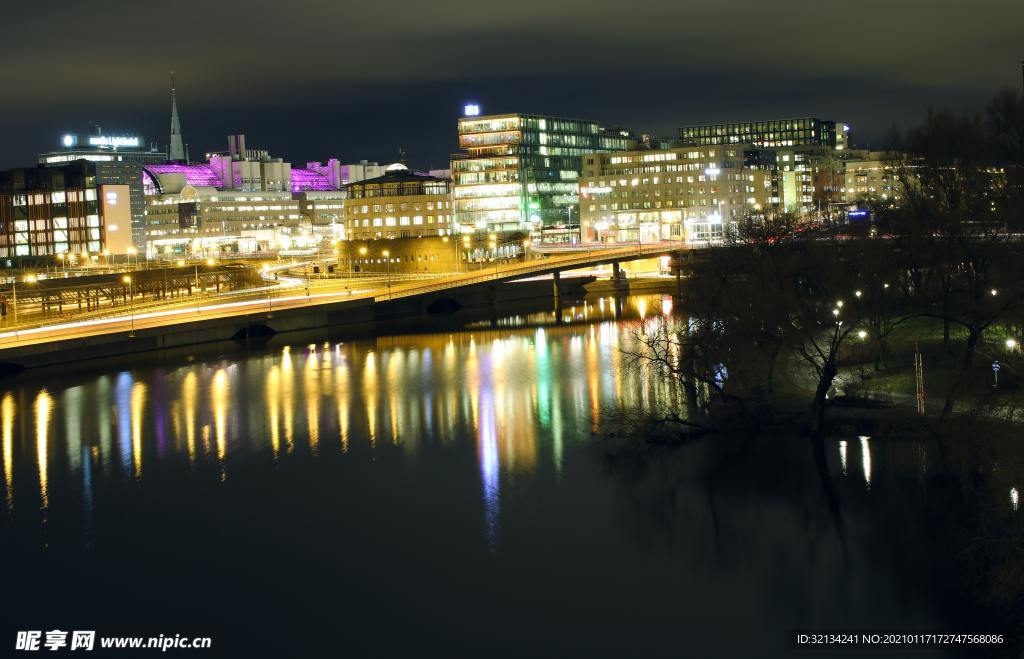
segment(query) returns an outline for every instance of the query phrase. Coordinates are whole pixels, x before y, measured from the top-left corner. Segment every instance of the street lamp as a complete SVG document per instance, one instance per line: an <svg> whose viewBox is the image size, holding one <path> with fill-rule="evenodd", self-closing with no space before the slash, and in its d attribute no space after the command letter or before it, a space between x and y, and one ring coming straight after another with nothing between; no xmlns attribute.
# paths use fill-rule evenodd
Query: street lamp
<svg viewBox="0 0 1024 659"><path fill-rule="evenodd" d="M66 252L62 252L56 255L61 262L63 275L66 277L66 260L67 256Z"/></svg>
<svg viewBox="0 0 1024 659"><path fill-rule="evenodd" d="M489 242L489 246L493 253L493 256L495 268L495 276L497 279L498 273L497 243L493 239ZM492 236L495 234L491 234Z"/></svg>
<svg viewBox="0 0 1024 659"><path fill-rule="evenodd" d="M132 247L128 247L126 250L127 261L129 266L131 265L131 256L137 256L137 252L136 248ZM137 257L136 259L136 266L137 264Z"/></svg>
<svg viewBox="0 0 1024 659"><path fill-rule="evenodd" d="M134 308L133 285L131 276L126 275L121 279L124 283L128 284L129 288L130 312L130 332L129 336L134 336Z"/></svg>
<svg viewBox="0 0 1024 659"><path fill-rule="evenodd" d="M272 294L273 290L268 283L268 318L272 313ZM269 264L263 264L262 268L262 272L264 276L264 281L269 281L268 277L270 269Z"/></svg>
<svg viewBox="0 0 1024 659"><path fill-rule="evenodd" d="M387 274L386 282L387 280L388 298L390 301L391 297L390 269L390 254L389 250L383 250L382 254L385 258L386 262Z"/></svg>

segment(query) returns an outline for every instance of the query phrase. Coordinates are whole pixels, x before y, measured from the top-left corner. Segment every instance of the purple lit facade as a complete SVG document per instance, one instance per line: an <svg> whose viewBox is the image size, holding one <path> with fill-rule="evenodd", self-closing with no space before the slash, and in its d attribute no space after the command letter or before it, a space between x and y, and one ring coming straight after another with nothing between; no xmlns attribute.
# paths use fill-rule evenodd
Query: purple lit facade
<svg viewBox="0 0 1024 659"><path fill-rule="evenodd" d="M213 169L208 164L199 164L189 165L174 163L160 164L146 165L143 169L143 185L148 190L157 190L157 185L153 178L154 175L183 174L187 184L196 187L213 187L218 188L223 187L223 183Z"/></svg>
<svg viewBox="0 0 1024 659"><path fill-rule="evenodd" d="M331 185L326 176L309 169L293 168L291 171L291 191L295 193L309 191L327 191L337 189Z"/></svg>

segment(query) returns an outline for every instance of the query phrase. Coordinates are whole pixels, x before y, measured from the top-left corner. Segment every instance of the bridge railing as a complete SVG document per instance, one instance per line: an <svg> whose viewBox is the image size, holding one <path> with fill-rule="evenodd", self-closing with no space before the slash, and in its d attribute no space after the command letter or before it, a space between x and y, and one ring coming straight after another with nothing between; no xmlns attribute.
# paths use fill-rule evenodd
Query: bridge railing
<svg viewBox="0 0 1024 659"><path fill-rule="evenodd" d="M412 285L394 287L388 292L375 295L375 301L386 301L475 284L527 277L534 274L538 274L600 264L610 261L628 258L660 256L679 248L663 245L646 246L612 250L608 249L571 256L552 257L499 266L484 273L481 269L472 275L459 276L428 284Z"/></svg>

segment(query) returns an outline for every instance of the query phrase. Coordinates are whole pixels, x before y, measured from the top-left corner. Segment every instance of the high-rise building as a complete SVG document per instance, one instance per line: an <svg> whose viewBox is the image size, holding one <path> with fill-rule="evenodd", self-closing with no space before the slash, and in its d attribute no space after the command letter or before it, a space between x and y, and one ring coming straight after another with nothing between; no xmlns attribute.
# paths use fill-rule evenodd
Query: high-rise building
<svg viewBox="0 0 1024 659"><path fill-rule="evenodd" d="M131 235L135 247L141 251L145 244L145 200L142 179L142 166L167 161L167 153L158 150L154 144L146 147L143 138L137 135L106 135L96 126L90 135L81 136L69 133L62 136L60 143L63 148L59 150L43 153L38 156L38 164L47 167L59 167L78 160L84 160L94 163L96 183L102 185L128 185L131 219Z"/></svg>
<svg viewBox="0 0 1024 659"><path fill-rule="evenodd" d="M613 242L654 242L664 240L686 241L691 244L710 244L722 239L729 223L738 220L748 213L760 211L768 202L768 172L745 164L743 146L718 146L660 148L595 154L583 156L583 175L580 182L582 235L584 241Z"/></svg>
<svg viewBox="0 0 1024 659"><path fill-rule="evenodd" d="M607 130L594 121L515 113L499 115L478 116L476 106L467 106L467 115L458 121L459 145L464 152L452 155L451 166L456 223L462 232L530 233L535 239L553 242L567 241L579 235L578 184L584 155L598 152L626 150L635 141L627 131Z"/></svg>
<svg viewBox="0 0 1024 659"><path fill-rule="evenodd" d="M11 169L0 173L0 258L6 259L9 267L16 260L34 260L38 262L60 255L67 255L78 258L88 255L95 256L104 252L124 255L132 246L131 217L128 186L123 184L105 184L98 181L97 164L85 159L61 165Z"/></svg>
<svg viewBox="0 0 1024 659"><path fill-rule="evenodd" d="M849 126L835 121L812 118L791 119L687 126L680 129L680 141L683 146L706 146L724 144L748 144L759 147L822 146L832 148L845 148L849 141Z"/></svg>

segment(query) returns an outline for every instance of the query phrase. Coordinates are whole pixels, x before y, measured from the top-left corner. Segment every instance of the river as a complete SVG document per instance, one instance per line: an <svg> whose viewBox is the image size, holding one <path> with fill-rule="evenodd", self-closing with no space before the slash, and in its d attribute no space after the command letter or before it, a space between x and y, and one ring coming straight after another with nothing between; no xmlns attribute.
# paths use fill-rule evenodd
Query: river
<svg viewBox="0 0 1024 659"><path fill-rule="evenodd" d="M841 503L838 512L829 505L807 441L797 436L712 436L672 449L635 453L608 450L632 414L648 413L675 394L669 383L630 365L622 352L640 319L674 313L671 296L584 300L565 309L567 323L555 325L547 312L525 313L445 331L369 339L292 344L283 336L263 348L207 350L172 357L142 356L132 365L96 363L0 385L3 491L0 513L4 632L13 644L15 630L84 629L107 635L193 634L213 637L213 650L191 656L695 657L821 655L791 647L799 630L948 630L1014 623L991 613L1006 610L988 591L1000 578L975 574L963 553L978 529L1019 542L1020 448L1001 446L955 457L928 443L851 435L828 440L828 471ZM963 649L918 650L914 656L979 656Z"/></svg>

